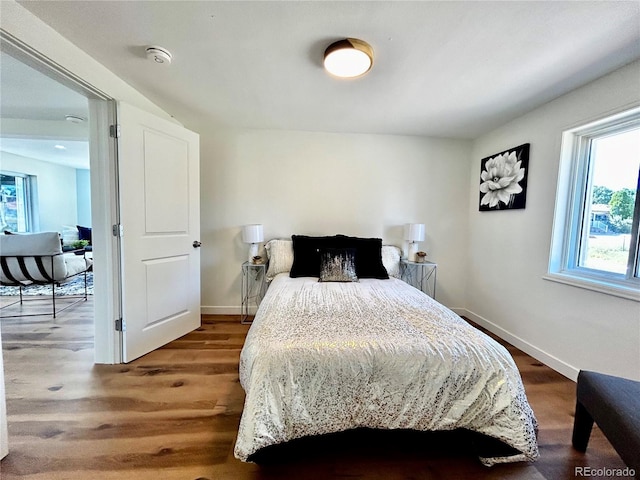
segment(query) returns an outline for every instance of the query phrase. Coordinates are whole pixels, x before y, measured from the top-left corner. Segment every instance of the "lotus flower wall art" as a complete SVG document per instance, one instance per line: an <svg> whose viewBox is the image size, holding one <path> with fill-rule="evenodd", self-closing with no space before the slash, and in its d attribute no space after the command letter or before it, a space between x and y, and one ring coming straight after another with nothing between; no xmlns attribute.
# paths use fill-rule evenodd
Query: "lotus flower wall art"
<svg viewBox="0 0 640 480"><path fill-rule="evenodd" d="M482 211L516 209L525 209L529 153L530 144L527 143L485 158L481 162L481 168L479 194L480 201L479 210Z"/></svg>

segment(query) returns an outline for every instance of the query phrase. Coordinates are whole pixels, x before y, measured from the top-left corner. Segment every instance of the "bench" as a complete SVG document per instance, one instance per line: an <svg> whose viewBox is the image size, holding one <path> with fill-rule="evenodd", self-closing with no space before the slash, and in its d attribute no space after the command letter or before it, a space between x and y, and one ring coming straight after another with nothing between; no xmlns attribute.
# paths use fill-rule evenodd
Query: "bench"
<svg viewBox="0 0 640 480"><path fill-rule="evenodd" d="M580 371L577 384L577 398L572 441L574 448L585 453L588 443L594 421L629 468L634 469L636 473L640 473L640 382L622 378L589 371Z"/></svg>

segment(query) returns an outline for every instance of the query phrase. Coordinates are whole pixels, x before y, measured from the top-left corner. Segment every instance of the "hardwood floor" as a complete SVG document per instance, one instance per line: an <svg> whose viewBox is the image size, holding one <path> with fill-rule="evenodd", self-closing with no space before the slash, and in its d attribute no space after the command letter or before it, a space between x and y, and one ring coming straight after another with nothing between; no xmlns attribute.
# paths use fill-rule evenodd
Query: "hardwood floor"
<svg viewBox="0 0 640 480"><path fill-rule="evenodd" d="M243 464L232 456L244 395L238 380L238 358L248 327L232 316L204 316L201 328L127 365L93 365L92 301L71 308L55 319L48 317L1 318L10 442L10 453L0 464L1 480L116 479L246 480L359 478L364 479L574 479L574 467L625 468L623 463L596 426L586 455L573 450L570 443L575 397L575 384L515 348L508 346L520 369L530 402L540 423L539 440L541 457L537 462L483 467L466 444L466 436L456 433L352 432L294 442L273 451L270 465Z"/></svg>

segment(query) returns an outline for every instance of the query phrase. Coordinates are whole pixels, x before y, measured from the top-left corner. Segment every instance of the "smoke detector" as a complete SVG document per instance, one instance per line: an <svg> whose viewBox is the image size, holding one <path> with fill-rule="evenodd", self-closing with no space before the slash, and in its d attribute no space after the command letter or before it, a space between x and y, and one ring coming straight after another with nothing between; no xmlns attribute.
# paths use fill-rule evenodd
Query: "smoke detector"
<svg viewBox="0 0 640 480"><path fill-rule="evenodd" d="M151 46L146 48L146 55L148 59L153 61L156 63L170 65L172 60L172 55L167 49L157 46Z"/></svg>

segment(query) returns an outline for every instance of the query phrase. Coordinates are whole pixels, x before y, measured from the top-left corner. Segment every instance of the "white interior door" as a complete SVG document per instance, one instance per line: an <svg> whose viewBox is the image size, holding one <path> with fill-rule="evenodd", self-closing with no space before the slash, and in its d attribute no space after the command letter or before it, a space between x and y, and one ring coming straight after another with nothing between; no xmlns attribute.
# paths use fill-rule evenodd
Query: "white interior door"
<svg viewBox="0 0 640 480"><path fill-rule="evenodd" d="M195 329L200 326L199 172L199 136L189 130L136 108L120 102L118 106L118 123L121 127L118 142L118 167L119 171L122 277L123 341L123 361L128 362L157 348Z"/></svg>

